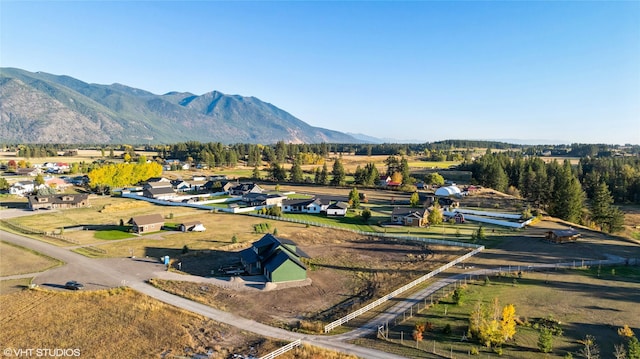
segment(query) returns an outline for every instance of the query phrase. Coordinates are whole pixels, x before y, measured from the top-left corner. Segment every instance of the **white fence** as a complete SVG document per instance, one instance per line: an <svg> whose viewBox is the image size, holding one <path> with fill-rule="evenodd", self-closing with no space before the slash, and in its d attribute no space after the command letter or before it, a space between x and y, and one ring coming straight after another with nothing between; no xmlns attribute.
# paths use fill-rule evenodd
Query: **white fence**
<svg viewBox="0 0 640 359"><path fill-rule="evenodd" d="M384 303L390 299L395 297L403 293L430 278L438 274L467 259L485 249L484 246L480 246L472 251L450 262L427 274L398 289L359 309L331 323L327 324L324 328L324 332L327 333L333 329Z"/></svg>
<svg viewBox="0 0 640 359"><path fill-rule="evenodd" d="M260 359L272 359L288 351L301 345L301 340L299 339L286 345L264 356L260 357Z"/></svg>
<svg viewBox="0 0 640 359"><path fill-rule="evenodd" d="M259 210L263 208L267 208L270 206L259 206L239 208L229 208L213 207L195 203L171 202L172 201L164 200L154 199L146 197L133 194L124 194L123 192L122 197L145 201L161 205L174 206L189 207L198 209L202 209L212 211L217 211L231 213L241 213L254 211ZM204 201L200 203L205 203L210 201Z"/></svg>

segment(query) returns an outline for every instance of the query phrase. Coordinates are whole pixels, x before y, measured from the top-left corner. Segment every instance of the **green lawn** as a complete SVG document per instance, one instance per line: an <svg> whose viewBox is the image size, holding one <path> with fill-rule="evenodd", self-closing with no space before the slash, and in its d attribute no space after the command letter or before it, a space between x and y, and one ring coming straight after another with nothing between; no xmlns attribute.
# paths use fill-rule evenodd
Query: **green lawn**
<svg viewBox="0 0 640 359"><path fill-rule="evenodd" d="M134 237L134 235L128 232L131 227L127 226L111 226L108 228L103 230L99 230L95 231L94 238L102 240L114 240L125 239Z"/></svg>
<svg viewBox="0 0 640 359"><path fill-rule="evenodd" d="M374 227L369 224L364 223L360 217L350 210L345 217L328 217L324 214L293 214L287 213L283 214L283 218L288 218L315 223L333 226L335 227L366 232L379 232Z"/></svg>

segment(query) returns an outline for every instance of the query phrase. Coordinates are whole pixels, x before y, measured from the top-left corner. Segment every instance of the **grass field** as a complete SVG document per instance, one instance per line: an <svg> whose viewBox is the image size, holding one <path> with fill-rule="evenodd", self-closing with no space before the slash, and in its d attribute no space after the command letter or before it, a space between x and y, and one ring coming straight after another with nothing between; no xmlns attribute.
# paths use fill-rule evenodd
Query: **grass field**
<svg viewBox="0 0 640 359"><path fill-rule="evenodd" d="M53 258L41 254L28 249L4 242L0 241L0 276L8 276L22 274L39 272L62 264L62 262Z"/></svg>
<svg viewBox="0 0 640 359"><path fill-rule="evenodd" d="M460 342L461 337L467 331L469 314L478 301L489 307L493 298L498 298L500 305L515 304L517 317L526 324L518 326L514 340L504 344L502 357L515 358L538 358L543 354L536 348L539 332L535 323L544 318L552 318L560 323L563 335L554 338L554 350L546 357L559 358L570 352L575 356L580 348L579 340L590 334L595 336L603 357L613 357L613 345L624 342L617 334L617 329L626 324L638 332L640 328L640 308L636 305L640 300L640 267L593 267L588 269L525 273L524 277L514 282L515 277L491 277L488 284L483 281L474 282L465 288L465 299L461 305L445 300L390 330L390 337L399 351L403 351L400 342L402 335L404 345L415 348L417 343L410 338L416 323L431 322L434 329L424 334L424 341L417 346L431 353L434 346L441 353L453 352L456 356L464 356L474 347L480 350L481 356L498 356L490 349L484 347L472 339L467 342ZM451 334L444 334L443 330L446 325L451 325Z"/></svg>
<svg viewBox="0 0 640 359"><path fill-rule="evenodd" d="M0 281L0 295L4 295L8 294L22 291L27 288L28 288L31 283L32 278L20 278L18 279L4 280Z"/></svg>
<svg viewBox="0 0 640 359"><path fill-rule="evenodd" d="M4 348L62 348L77 349L80 357L103 358L178 358L191 357L195 354L209 354L211 359L227 359L235 355L259 357L283 346L285 342L267 339L165 304L131 290L123 289L84 292L55 292L39 290L22 290L9 294L0 295L0 322L4 329L0 333L0 342ZM303 346L278 357L283 359L302 358L357 359L353 356L337 353L309 346ZM20 281L2 281L0 287L14 286Z"/></svg>

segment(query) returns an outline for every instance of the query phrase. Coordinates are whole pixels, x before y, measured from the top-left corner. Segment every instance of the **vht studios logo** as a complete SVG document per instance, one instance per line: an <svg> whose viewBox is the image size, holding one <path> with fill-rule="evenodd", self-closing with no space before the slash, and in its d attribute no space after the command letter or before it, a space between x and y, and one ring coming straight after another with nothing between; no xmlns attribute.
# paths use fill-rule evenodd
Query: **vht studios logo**
<svg viewBox="0 0 640 359"><path fill-rule="evenodd" d="M3 351L3 355L6 357L79 357L81 353L80 349L75 348L5 348Z"/></svg>

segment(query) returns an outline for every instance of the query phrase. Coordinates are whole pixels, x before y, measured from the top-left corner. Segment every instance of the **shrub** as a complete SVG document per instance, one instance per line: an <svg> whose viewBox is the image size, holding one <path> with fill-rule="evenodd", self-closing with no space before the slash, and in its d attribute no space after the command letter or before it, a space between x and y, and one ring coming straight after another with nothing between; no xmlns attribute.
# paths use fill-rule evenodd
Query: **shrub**
<svg viewBox="0 0 640 359"><path fill-rule="evenodd" d="M443 334L448 335L450 335L452 333L452 329L450 324L448 323L444 326L443 330Z"/></svg>
<svg viewBox="0 0 640 359"><path fill-rule="evenodd" d="M452 298L454 302L456 305L460 305L463 303L465 296L464 288L463 287L459 287L454 290Z"/></svg>
<svg viewBox="0 0 640 359"><path fill-rule="evenodd" d="M477 347L473 346L470 351L470 354L476 356L480 354L479 351L479 349Z"/></svg>

